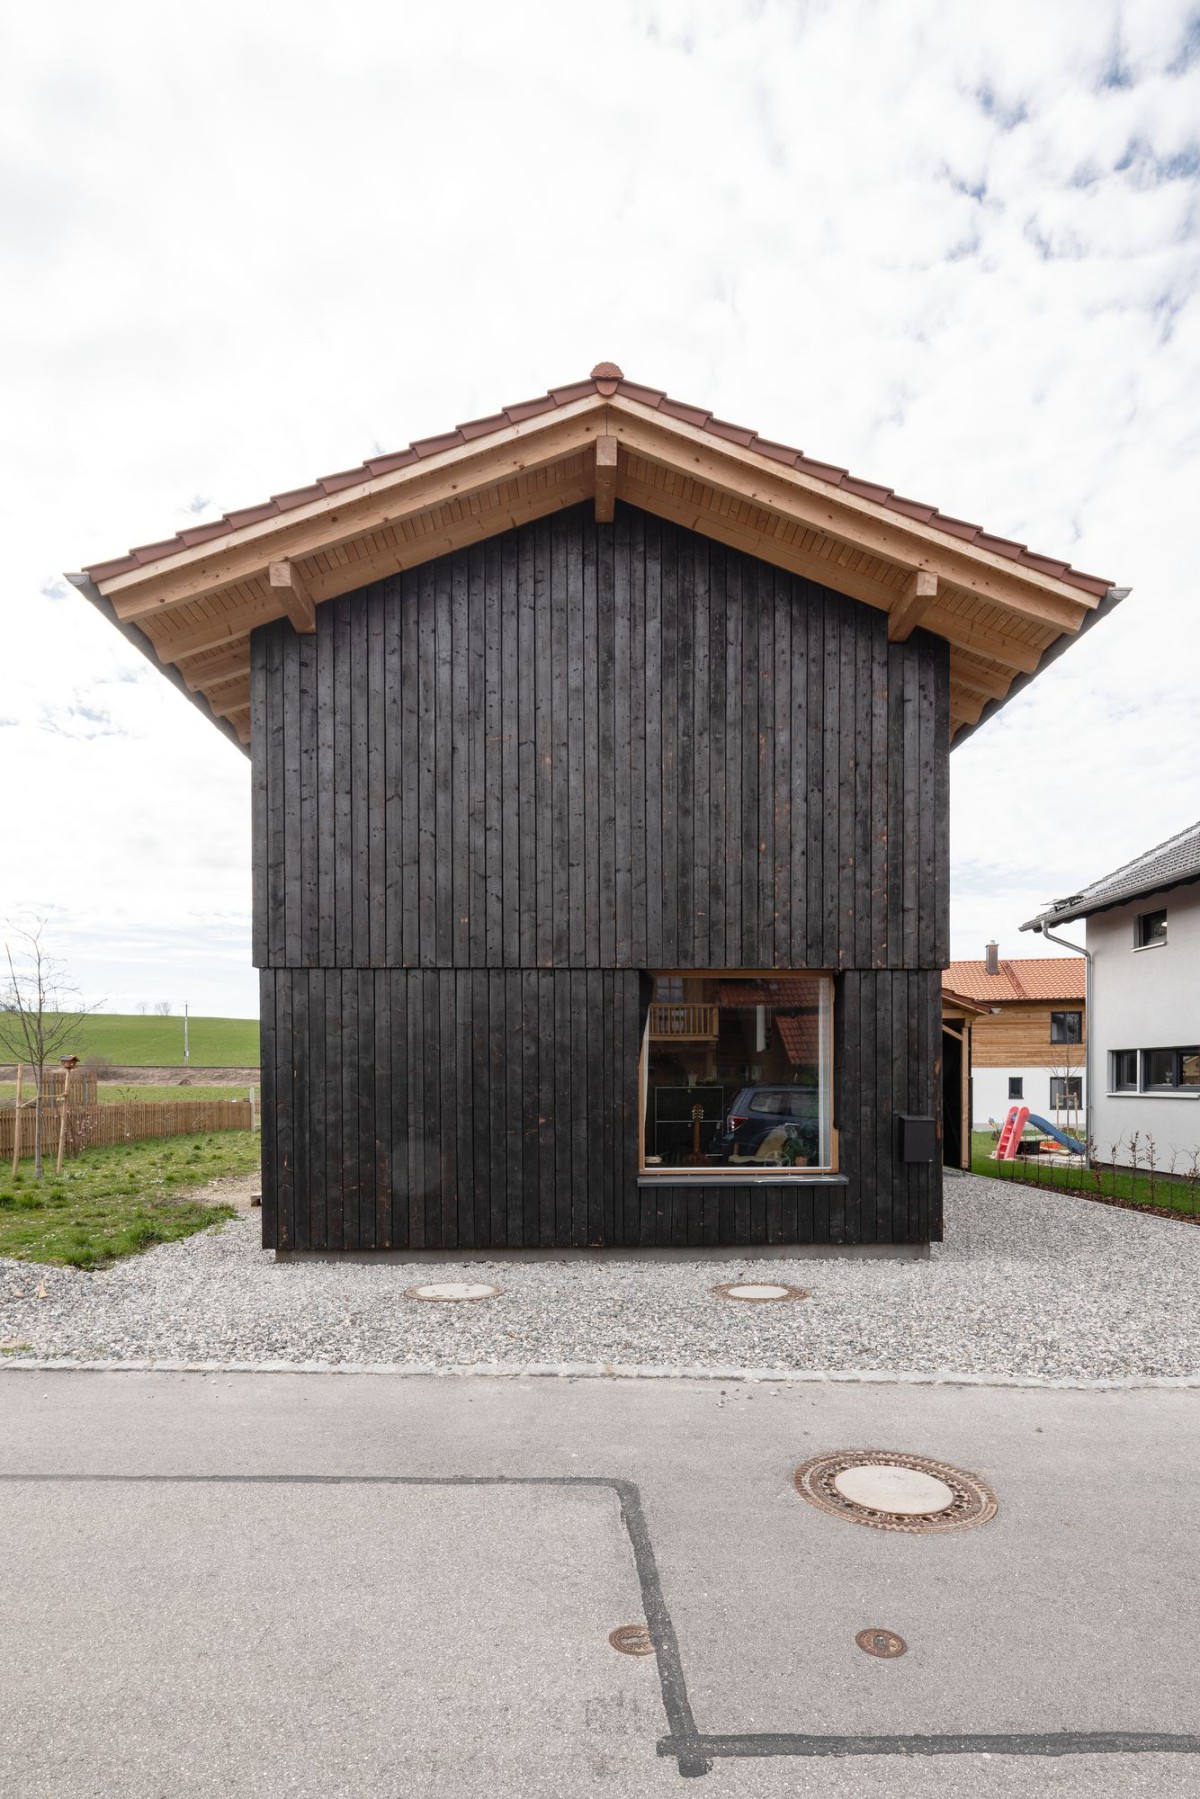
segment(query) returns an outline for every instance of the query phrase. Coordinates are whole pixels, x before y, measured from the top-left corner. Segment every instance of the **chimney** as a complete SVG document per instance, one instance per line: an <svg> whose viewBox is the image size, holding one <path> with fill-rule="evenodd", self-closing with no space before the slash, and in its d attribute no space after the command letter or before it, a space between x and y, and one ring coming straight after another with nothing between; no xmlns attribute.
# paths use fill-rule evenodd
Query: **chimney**
<svg viewBox="0 0 1200 1799"><path fill-rule="evenodd" d="M987 943L985 947L985 973L990 976L997 976L999 972L998 945L994 940Z"/></svg>

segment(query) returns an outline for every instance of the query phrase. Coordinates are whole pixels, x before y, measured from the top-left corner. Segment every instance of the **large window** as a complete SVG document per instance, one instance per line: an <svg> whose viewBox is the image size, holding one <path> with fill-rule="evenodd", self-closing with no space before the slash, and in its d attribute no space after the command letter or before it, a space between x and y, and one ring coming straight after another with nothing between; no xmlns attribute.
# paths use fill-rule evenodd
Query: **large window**
<svg viewBox="0 0 1200 1799"><path fill-rule="evenodd" d="M794 1176L832 1168L831 979L813 974L730 975L730 974L656 976L646 1027L644 1058L642 1166L644 1173L666 1175L683 1169L742 1178Z"/></svg>
<svg viewBox="0 0 1200 1799"><path fill-rule="evenodd" d="M1051 1011L1050 1016L1050 1035L1052 1043L1065 1043L1076 1044L1082 1042L1082 1011Z"/></svg>
<svg viewBox="0 0 1200 1799"><path fill-rule="evenodd" d="M1200 1046L1113 1051L1110 1060L1111 1091L1115 1093L1140 1092L1150 1094L1178 1093L1200 1097Z"/></svg>

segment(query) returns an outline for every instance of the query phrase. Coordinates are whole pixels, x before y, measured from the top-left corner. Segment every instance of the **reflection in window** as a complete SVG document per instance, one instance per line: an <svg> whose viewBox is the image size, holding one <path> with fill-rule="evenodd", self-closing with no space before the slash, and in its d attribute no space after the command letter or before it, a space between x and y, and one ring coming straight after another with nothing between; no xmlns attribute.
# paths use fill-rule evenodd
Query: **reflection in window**
<svg viewBox="0 0 1200 1799"><path fill-rule="evenodd" d="M1078 1011L1054 1011L1050 1013L1051 1043L1080 1043L1082 1039L1082 1013Z"/></svg>
<svg viewBox="0 0 1200 1799"><path fill-rule="evenodd" d="M1200 1050L1191 1047L1179 1049L1154 1049L1143 1051L1143 1085L1145 1090L1169 1091L1182 1089L1193 1090L1200 1088Z"/></svg>
<svg viewBox="0 0 1200 1799"><path fill-rule="evenodd" d="M643 1165L649 1171L684 1168L743 1173L773 1169L800 1172L832 1167L831 1034L831 983L827 976L792 974L754 978L725 975L656 977L646 1030Z"/></svg>

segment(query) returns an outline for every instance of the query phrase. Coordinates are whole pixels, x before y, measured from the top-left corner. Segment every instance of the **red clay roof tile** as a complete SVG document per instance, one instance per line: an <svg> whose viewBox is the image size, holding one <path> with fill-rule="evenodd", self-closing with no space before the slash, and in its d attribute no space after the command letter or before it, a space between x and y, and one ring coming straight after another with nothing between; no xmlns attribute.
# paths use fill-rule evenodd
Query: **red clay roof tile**
<svg viewBox="0 0 1200 1799"><path fill-rule="evenodd" d="M713 416L709 410L674 400L665 395L660 403L659 410L674 418L702 429Z"/></svg>
<svg viewBox="0 0 1200 1799"><path fill-rule="evenodd" d="M125 556L90 565L87 572L94 581L106 580L193 545L275 516L350 485L401 469L425 457L545 414L593 392L605 398L615 393L706 431L715 438L736 443L957 538L979 544L1043 574L1053 576L1092 595L1102 596L1111 585L1107 579L1077 571L1068 563L1031 552L1022 545L983 533L978 525L940 514L934 507L900 496L888 487L853 477L843 468L818 461L773 440L759 438L754 431L717 418L703 408L672 400L661 391L625 379L616 363L598 363L587 380L564 385L544 395L511 405L489 418L473 420L451 432L419 440L401 452L367 459L359 470L340 471L311 485L279 494L268 504L234 510L206 526L189 528L172 539L135 547Z"/></svg>
<svg viewBox="0 0 1200 1799"><path fill-rule="evenodd" d="M414 440L410 447L417 457L423 458L432 456L454 447L460 447L465 440L459 431L454 431L435 435L419 440Z"/></svg>
<svg viewBox="0 0 1200 1799"><path fill-rule="evenodd" d="M748 429L710 416L704 428L712 434L748 448L756 434Z"/></svg>
<svg viewBox="0 0 1200 1799"><path fill-rule="evenodd" d="M1086 967L1083 958L1068 956L1001 960L997 975L988 975L984 961L952 961L941 977L943 990L981 1003L1007 1003L1046 1000L1084 1000L1086 993L1085 983Z"/></svg>

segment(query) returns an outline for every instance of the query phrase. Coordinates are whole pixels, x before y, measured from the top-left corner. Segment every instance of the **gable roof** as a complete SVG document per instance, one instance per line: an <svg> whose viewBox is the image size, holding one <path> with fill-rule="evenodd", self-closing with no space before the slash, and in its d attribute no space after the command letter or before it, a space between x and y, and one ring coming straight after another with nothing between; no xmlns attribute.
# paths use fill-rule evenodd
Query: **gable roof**
<svg viewBox="0 0 1200 1799"><path fill-rule="evenodd" d="M1021 930L1040 930L1043 925L1072 920L1125 903L1142 895L1157 893L1188 882L1200 880L1200 826L1199 822L1187 828L1108 875L1094 882L1080 893L1057 901L1042 915L1022 925Z"/></svg>
<svg viewBox="0 0 1200 1799"><path fill-rule="evenodd" d="M942 975L943 994L986 1004L1066 1000L1083 1002L1085 998L1086 963L1080 956L1000 960L998 975L988 975L984 961L952 961Z"/></svg>
<svg viewBox="0 0 1200 1799"><path fill-rule="evenodd" d="M984 719L1128 591L954 517L627 379L614 364L600 363L589 377L209 522L89 567L70 579L243 745L249 738L249 635L256 626L286 615L301 629L315 629L315 606L343 592L567 506L594 499L598 518L610 518L617 497L888 612L890 636L898 641L920 625L951 644L951 727L956 740Z"/></svg>

